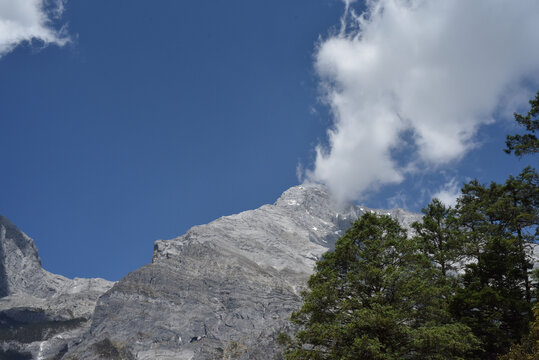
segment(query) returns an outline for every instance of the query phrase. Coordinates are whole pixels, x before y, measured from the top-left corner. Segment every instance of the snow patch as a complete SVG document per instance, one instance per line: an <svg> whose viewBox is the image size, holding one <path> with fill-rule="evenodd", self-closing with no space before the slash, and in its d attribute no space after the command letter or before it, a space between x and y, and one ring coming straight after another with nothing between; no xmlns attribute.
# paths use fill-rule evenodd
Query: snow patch
<svg viewBox="0 0 539 360"><path fill-rule="evenodd" d="M47 341L42 341L39 346L39 351L37 355L37 360L42 360L44 359L43 354L44 346L46 342Z"/></svg>

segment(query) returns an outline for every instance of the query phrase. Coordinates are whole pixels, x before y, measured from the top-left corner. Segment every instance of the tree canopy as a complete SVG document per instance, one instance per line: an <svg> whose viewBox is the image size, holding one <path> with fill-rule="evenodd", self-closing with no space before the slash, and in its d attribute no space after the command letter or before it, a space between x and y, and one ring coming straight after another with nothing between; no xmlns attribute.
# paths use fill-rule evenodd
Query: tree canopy
<svg viewBox="0 0 539 360"><path fill-rule="evenodd" d="M290 344L286 359L421 359L464 359L468 353L477 348L478 343L468 327L452 320L446 302L447 290L439 281L439 272L427 256L420 252L415 240L408 237L406 231L391 217L365 213L337 243L334 251L329 252L318 262L315 273L308 282L310 290L304 294L304 306L293 315L293 321L302 327Z"/></svg>
<svg viewBox="0 0 539 360"><path fill-rule="evenodd" d="M521 157L521 155L538 153L539 147L539 141L535 134L539 127L539 90L534 99L529 101L531 108L529 112L525 115L514 113L514 117L518 124L525 127L527 133L522 135L518 134L507 136L505 152L509 154L513 152L517 156Z"/></svg>

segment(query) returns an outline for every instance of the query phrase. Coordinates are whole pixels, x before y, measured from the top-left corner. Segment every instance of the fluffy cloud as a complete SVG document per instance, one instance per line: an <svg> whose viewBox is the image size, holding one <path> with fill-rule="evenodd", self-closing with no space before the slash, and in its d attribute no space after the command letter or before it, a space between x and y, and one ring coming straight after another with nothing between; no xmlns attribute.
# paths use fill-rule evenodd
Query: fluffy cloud
<svg viewBox="0 0 539 360"><path fill-rule="evenodd" d="M539 33L537 26L539 1L477 0L440 1L434 0L368 0L366 12L358 16L350 7L353 1L345 0L346 10L341 25L341 31L321 42L315 56L315 68L320 78L324 98L332 109L334 125L328 132L328 147L318 146L314 169L307 172L308 179L326 183L341 200L360 199L365 192L386 184L402 182L408 172L421 168L439 168L459 159L475 146L474 137L481 126L495 121L493 114L508 113L503 104L525 103L531 93L523 90L523 79L539 80Z"/></svg>
<svg viewBox="0 0 539 360"><path fill-rule="evenodd" d="M53 44L61 46L65 45L69 40L63 29L55 30L52 26L52 20L58 17L62 14L64 7L64 0L0 0L0 57L12 51L16 46L25 41L40 40L44 45Z"/></svg>

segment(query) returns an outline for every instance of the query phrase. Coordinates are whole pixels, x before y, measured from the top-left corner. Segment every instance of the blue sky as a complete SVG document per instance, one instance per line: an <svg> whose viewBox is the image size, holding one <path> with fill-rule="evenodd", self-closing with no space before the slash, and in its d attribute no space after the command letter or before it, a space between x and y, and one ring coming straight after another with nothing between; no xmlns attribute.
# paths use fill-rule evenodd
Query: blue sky
<svg viewBox="0 0 539 360"><path fill-rule="evenodd" d="M34 14L22 14L10 0L0 0L0 20L20 20L20 28L0 27L0 211L34 239L46 270L72 277L103 277L114 281L151 260L153 240L176 237L194 225L206 223L218 217L270 204L286 189L297 184L297 166L303 166L302 176L343 190L341 197L375 207L401 206L417 211L444 188L450 193L464 181L476 177L483 181L501 181L529 163L503 154L505 134L516 131L510 117L512 109L522 111L537 86L538 55L526 63L500 62L493 70L518 67L520 72L510 71L497 82L475 86L472 97L484 87L490 97L477 99L485 106L460 115L472 118L455 129L455 144L462 145L461 153L440 153L435 156L421 136L427 127L422 119L430 113L414 99L400 95L401 84L357 74L369 67L361 60L366 48L377 48L380 33L384 44L394 39L384 23L396 23L403 9L398 1L384 1L393 8L396 21L371 9L371 21L367 24L357 17L366 8L359 2L350 4L355 12L345 12L346 4L338 0L250 1L87 1L47 2L45 9L37 7ZM393 163L383 168L364 160L351 164L339 157L339 142L326 133L353 135L367 125L354 118L361 111L374 111L362 96L356 101L354 94L387 89L398 98L405 123L394 125L403 129L382 148L365 157L364 143L351 145L362 157ZM380 56L376 63L387 67L381 71L374 65L369 74L389 73L409 62L417 65L421 61L395 46L393 54ZM430 58L429 41L419 39L417 57ZM25 32L24 25L37 20L44 13L50 20ZM384 181L380 174L397 174L399 181ZM340 104L332 94L353 104L358 109ZM441 9L428 9L416 16L430 16ZM343 161L347 168L361 169L359 174L342 170ZM406 93L421 93L421 87L406 89ZM391 104L380 102L376 109L391 108ZM457 95L452 105L466 105ZM474 66L458 65L473 72ZM353 38L363 30L362 40ZM388 59L400 59L394 66ZM383 124L383 117L371 121ZM463 128L470 135L462 139ZM435 85L446 90L447 83ZM492 54L501 47L492 45ZM356 87L371 82L369 88ZM319 155L314 149L322 143ZM515 10L514 19L523 15Z"/></svg>

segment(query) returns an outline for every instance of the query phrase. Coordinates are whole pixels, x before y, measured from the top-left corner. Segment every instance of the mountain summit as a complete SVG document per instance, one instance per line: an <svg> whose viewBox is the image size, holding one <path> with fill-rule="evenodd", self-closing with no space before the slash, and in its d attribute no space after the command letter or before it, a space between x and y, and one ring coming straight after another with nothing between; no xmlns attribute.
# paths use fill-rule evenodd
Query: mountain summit
<svg viewBox="0 0 539 360"><path fill-rule="evenodd" d="M5 349L29 352L39 360L54 356L58 359L241 359L281 359L281 349L277 343L278 333L288 330L290 313L301 306L301 294L317 260L329 249L334 248L335 242L357 218L367 211L394 216L406 227L421 216L401 210L376 210L349 204L335 203L324 186L315 184L303 184L286 190L274 204L264 205L257 209L222 217L206 225L194 226L183 235L169 240L155 241L152 262L127 275L114 285L103 280L79 279L71 280L42 270L33 241L2 218L1 270L7 273L7 285L1 285L8 296L0 299L0 317L22 307L45 311L49 316L48 321L77 321L85 325L54 332L55 336L36 339L18 339L17 346L3 338ZM82 293L94 295L73 297L74 289L87 289ZM74 316L67 316L70 310Z"/></svg>
<svg viewBox="0 0 539 360"><path fill-rule="evenodd" d="M349 204L342 205L333 202L326 188L315 184L305 184L286 190L275 203L234 215L222 217L206 225L196 226L177 238L155 241L152 263L133 272L122 279L98 301L90 332L81 345L67 353L81 359L97 359L99 350L106 344L114 344L116 350L138 359L277 359L281 357L277 339L279 333L288 328L290 314L302 304L300 294L312 272L316 260L329 249L333 248L336 241L357 217L367 211L394 215L405 224L420 219L419 215L401 211L374 210Z"/></svg>
<svg viewBox="0 0 539 360"><path fill-rule="evenodd" d="M14 293L30 291L45 296L51 293L43 286L46 282L43 278L44 274L41 271L41 262L36 248L32 240L5 217L0 214L0 297L4 297Z"/></svg>

